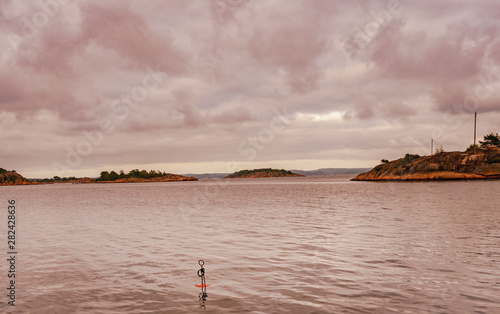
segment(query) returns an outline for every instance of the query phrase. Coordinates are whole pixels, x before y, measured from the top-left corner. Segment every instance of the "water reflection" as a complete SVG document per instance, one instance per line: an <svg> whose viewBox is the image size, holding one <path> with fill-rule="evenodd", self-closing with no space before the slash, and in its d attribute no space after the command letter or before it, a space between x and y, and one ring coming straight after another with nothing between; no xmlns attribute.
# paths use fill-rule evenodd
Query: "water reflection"
<svg viewBox="0 0 500 314"><path fill-rule="evenodd" d="M205 310L206 310L206 302L207 296L208 296L206 292L201 292L199 295L199 305L200 309Z"/></svg>

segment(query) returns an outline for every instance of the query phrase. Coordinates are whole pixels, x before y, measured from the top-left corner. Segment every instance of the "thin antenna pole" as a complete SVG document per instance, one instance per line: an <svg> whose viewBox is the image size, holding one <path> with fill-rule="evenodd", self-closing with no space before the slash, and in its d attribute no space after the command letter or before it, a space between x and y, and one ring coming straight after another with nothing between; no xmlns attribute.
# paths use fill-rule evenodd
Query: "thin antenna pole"
<svg viewBox="0 0 500 314"><path fill-rule="evenodd" d="M477 119L477 112L475 112L474 127L474 153L476 153L476 135Z"/></svg>
<svg viewBox="0 0 500 314"><path fill-rule="evenodd" d="M431 155L433 155L433 139L431 139Z"/></svg>

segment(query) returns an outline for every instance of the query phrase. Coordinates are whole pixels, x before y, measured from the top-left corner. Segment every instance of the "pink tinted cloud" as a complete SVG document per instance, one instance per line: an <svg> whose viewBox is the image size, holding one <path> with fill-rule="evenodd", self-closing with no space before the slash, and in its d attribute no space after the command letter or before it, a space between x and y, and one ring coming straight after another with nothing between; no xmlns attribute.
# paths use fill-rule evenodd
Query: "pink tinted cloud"
<svg viewBox="0 0 500 314"><path fill-rule="evenodd" d="M318 59L325 53L328 46L327 38L323 30L326 22L327 14L335 9L325 1L315 1L308 5L298 5L294 4L280 12L275 12L267 17L266 24L256 27L248 43L248 50L252 58L265 65L281 69L286 72L287 81L293 91L299 93L305 93L315 88L317 81L321 76L321 71L317 66Z"/></svg>
<svg viewBox="0 0 500 314"><path fill-rule="evenodd" d="M94 84L92 79L98 72L100 81L118 82L123 71L134 71L145 72L148 67L175 75L183 73L187 68L187 58L171 44L171 36L153 31L143 18L130 7L123 3L102 5L89 2L78 5L80 19L73 21L67 19L63 7L42 27L36 28L33 36L26 37L12 56L10 63L4 64L0 79L5 82L0 89L5 90L1 99L2 109L14 112L21 118L35 114L41 109L56 111L62 120L78 121L97 120L100 113L94 109L102 105L102 87ZM12 18L6 22L3 13L0 19L19 35L23 35L23 27L27 25L25 21L41 11L38 6L27 6L23 11L23 15ZM104 67L97 68L94 60L107 58L107 51L115 54L114 63L105 64L107 72L100 72Z"/></svg>
<svg viewBox="0 0 500 314"><path fill-rule="evenodd" d="M16 62L18 67L30 72L34 75L43 74L58 77L63 80L76 76L73 66L75 61L74 58L79 56L82 52L83 48L80 44L76 35L67 30L63 22L56 20L49 26L50 30L40 32L36 39L31 42L24 45L17 51Z"/></svg>
<svg viewBox="0 0 500 314"><path fill-rule="evenodd" d="M114 51L129 60L131 64L141 69L147 66L155 68L159 66L162 71L173 74L179 74L185 71L188 65L183 53L182 53L172 45L173 37L166 34L159 34L150 28L144 18L139 15L126 5L121 4L113 5L96 4L92 3L81 7L82 16L82 32L81 41L87 44L92 41L94 41L101 46Z"/></svg>
<svg viewBox="0 0 500 314"><path fill-rule="evenodd" d="M484 65L490 62L498 62L494 54L488 54L488 50L494 51L496 47L494 41L498 36L500 28L482 24L474 26L462 21L448 24L442 33L430 34L423 31L413 31L406 29L404 20L395 20L382 29L371 47L370 58L375 64L379 77L394 80L394 84L415 84L427 86L427 90L433 97L436 103L436 107L441 111L449 111L456 105L462 105L469 96L474 96L474 91L481 77L486 75L487 70ZM496 106L486 105L485 102L479 110L489 111L494 110L500 110L500 104Z"/></svg>
<svg viewBox="0 0 500 314"><path fill-rule="evenodd" d="M482 42L468 49L464 47L467 39L472 40L481 36L480 30L474 31L464 24L450 25L445 34L437 37L423 32L412 32L404 29L405 23L400 20L396 20L383 29L374 41L371 59L378 67L384 77L392 77L398 79L421 79L430 81L457 80L470 77L478 73L485 49L486 43Z"/></svg>

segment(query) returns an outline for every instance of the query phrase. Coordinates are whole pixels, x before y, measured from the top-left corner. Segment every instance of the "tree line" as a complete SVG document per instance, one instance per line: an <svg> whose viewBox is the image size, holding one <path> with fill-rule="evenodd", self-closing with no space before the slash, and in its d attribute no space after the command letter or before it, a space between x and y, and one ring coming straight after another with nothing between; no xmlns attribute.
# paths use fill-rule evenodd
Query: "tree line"
<svg viewBox="0 0 500 314"><path fill-rule="evenodd" d="M125 173L122 169L118 173L115 171L107 172L109 171L102 171L96 181L115 181L121 179L131 178L148 179L156 177L160 177L168 175L166 172L151 170L150 171L144 170L135 169Z"/></svg>

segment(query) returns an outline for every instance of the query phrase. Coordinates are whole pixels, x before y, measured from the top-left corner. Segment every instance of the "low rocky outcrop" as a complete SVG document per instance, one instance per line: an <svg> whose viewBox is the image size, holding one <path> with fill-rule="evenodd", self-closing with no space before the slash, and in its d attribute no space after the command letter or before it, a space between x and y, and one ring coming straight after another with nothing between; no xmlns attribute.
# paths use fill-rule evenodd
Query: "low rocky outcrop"
<svg viewBox="0 0 500 314"><path fill-rule="evenodd" d="M461 180L484 179L500 179L500 149L483 150L462 152L444 152L429 156L419 157L421 156L408 154L403 158L389 162L387 161L377 166L368 172L360 174L353 179L355 181L407 181L430 180Z"/></svg>

